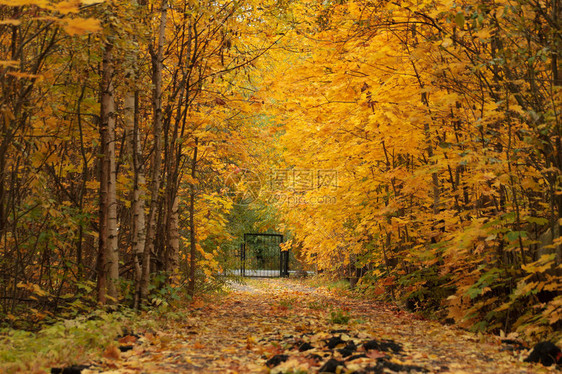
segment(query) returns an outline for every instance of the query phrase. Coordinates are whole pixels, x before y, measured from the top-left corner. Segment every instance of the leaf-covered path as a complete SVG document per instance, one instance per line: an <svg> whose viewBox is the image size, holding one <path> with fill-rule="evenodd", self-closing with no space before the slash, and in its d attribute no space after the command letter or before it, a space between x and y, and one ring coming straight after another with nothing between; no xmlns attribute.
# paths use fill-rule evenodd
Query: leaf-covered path
<svg viewBox="0 0 562 374"><path fill-rule="evenodd" d="M185 315L172 316L164 331L140 331L134 336L123 337L120 344L133 346L127 352L107 351L104 360L82 372L149 373L269 373L331 372L355 373L376 372L505 373L532 373L553 370L521 362L518 355L509 350L494 337L474 335L453 327L421 319L388 305L341 296L322 288L311 288L290 280L271 279L251 282L245 285L232 285L232 291L215 303L204 303Z"/></svg>

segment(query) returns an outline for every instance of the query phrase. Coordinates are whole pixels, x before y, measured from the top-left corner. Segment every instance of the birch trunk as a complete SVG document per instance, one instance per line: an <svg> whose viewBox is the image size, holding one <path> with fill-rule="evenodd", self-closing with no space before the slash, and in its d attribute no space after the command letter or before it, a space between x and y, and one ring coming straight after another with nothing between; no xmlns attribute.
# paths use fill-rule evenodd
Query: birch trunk
<svg viewBox="0 0 562 374"><path fill-rule="evenodd" d="M140 302L140 287L142 276L142 268L143 254L145 246L146 229L145 220L145 200L142 193L142 189L145 184L145 179L143 170L140 139L137 120L136 122L136 95L134 91L130 91L126 95L124 102L124 109L125 123L129 147L128 152L132 163L133 173L132 205L132 243L133 259L135 274L135 284L134 307L138 309Z"/></svg>
<svg viewBox="0 0 562 374"><path fill-rule="evenodd" d="M106 303L108 296L115 300L118 296L117 283L119 277L117 235L116 169L115 158L115 110L114 91L112 82L113 76L113 46L109 41L105 46L103 58L101 93L100 129L102 161L100 171L100 186L99 243L98 266L98 299L101 304Z"/></svg>

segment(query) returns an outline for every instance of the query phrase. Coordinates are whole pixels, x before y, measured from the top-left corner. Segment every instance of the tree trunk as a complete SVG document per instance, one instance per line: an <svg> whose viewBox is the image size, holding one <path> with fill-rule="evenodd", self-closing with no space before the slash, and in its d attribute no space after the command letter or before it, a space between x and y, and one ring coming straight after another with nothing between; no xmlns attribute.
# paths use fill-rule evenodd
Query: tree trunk
<svg viewBox="0 0 562 374"><path fill-rule="evenodd" d="M135 284L134 307L138 309L140 301L140 287L142 276L142 268L143 254L145 246L146 229L145 220L145 202L142 191L145 184L145 179L143 170L140 139L138 125L136 118L136 96L134 90L127 93L124 102L124 112L127 135L127 139L129 146L130 159L132 163L133 173L132 208L132 244L133 260L135 273Z"/></svg>
<svg viewBox="0 0 562 374"><path fill-rule="evenodd" d="M146 184L138 123L138 89L136 88L138 69L138 51L134 49L128 52L130 59L128 77L129 78L128 85L133 88L126 93L124 101L124 112L129 160L133 173L133 181L131 201L132 219L131 225L132 235L132 246L135 286L135 290L133 300L133 307L139 309L141 298L140 292L142 279L142 271L143 255L146 243L146 233L145 200L143 191ZM133 0L135 6L137 1ZM136 37L132 38L136 41Z"/></svg>
<svg viewBox="0 0 562 374"><path fill-rule="evenodd" d="M191 167L191 175L192 179L190 195L190 204L189 208L190 220L190 260L189 279L188 292L190 296L193 296L195 292L195 275L196 263L195 259L196 255L196 242L195 219L194 215L195 213L195 186L193 182L196 176L196 170L198 147L198 138L195 138L195 145L193 157Z"/></svg>
<svg viewBox="0 0 562 374"><path fill-rule="evenodd" d="M148 294L148 288L150 281L150 265L151 255L155 247L157 211L157 206L159 199L160 181L161 155L162 119L163 115L162 108L162 80L163 58L167 13L167 0L162 0L160 11L161 15L158 33L157 51L151 46L150 51L152 59L153 105L153 114L154 112L153 127L154 144L151 177L151 198L147 225L147 232L142 264L142 278L140 284L140 301L145 300Z"/></svg>
<svg viewBox="0 0 562 374"><path fill-rule="evenodd" d="M170 274L176 269L178 265L180 236L179 234L179 230L178 203L178 198L176 193L175 195L168 204L172 204L171 205L168 211L167 224L167 235L168 241L167 245L166 262L166 267L165 269L168 274Z"/></svg>
<svg viewBox="0 0 562 374"><path fill-rule="evenodd" d="M119 277L117 235L116 169L115 158L115 106L112 80L113 76L112 58L113 46L109 41L105 46L103 58L102 83L101 88L100 131L102 154L100 173L100 198L99 231L98 278L98 299L101 304L105 303L108 296L115 300L118 296L117 283Z"/></svg>

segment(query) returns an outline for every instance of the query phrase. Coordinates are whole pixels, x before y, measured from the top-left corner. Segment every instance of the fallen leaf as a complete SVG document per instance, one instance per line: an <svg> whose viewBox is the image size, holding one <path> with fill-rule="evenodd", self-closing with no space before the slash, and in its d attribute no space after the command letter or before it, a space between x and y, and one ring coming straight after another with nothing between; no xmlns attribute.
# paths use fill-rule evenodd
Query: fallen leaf
<svg viewBox="0 0 562 374"><path fill-rule="evenodd" d="M115 360L119 360L121 356L118 347L114 345L109 345L105 350L103 354L103 357L109 359Z"/></svg>

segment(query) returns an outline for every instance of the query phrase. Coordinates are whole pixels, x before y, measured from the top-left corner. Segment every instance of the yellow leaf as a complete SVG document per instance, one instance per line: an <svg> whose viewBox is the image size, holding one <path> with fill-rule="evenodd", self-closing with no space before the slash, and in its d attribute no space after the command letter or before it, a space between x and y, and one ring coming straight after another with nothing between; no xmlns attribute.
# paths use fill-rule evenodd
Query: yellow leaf
<svg viewBox="0 0 562 374"><path fill-rule="evenodd" d="M68 20L66 25L63 27L66 32L71 35L81 35L86 33L95 32L99 31L101 28L100 21L96 19L92 18L73 18L75 19Z"/></svg>
<svg viewBox="0 0 562 374"><path fill-rule="evenodd" d="M32 74L21 72L8 72L7 74L15 77L19 79L30 79L41 78L42 76L40 75Z"/></svg>
<svg viewBox="0 0 562 374"><path fill-rule="evenodd" d="M10 60L0 60L0 66L3 67L17 67L19 66L19 62L18 61Z"/></svg>
<svg viewBox="0 0 562 374"><path fill-rule="evenodd" d="M446 48L452 45L453 42L452 39L448 38L444 38L441 45L442 47Z"/></svg>
<svg viewBox="0 0 562 374"><path fill-rule="evenodd" d="M79 6L78 8L79 3L75 1L63 1L54 5L54 9L62 14L77 13L78 13L79 10Z"/></svg>
<svg viewBox="0 0 562 374"><path fill-rule="evenodd" d="M491 31L487 29L483 29L479 31L474 35L481 39L486 39L490 37L491 35Z"/></svg>
<svg viewBox="0 0 562 374"><path fill-rule="evenodd" d="M8 19L4 20L0 20L0 25L3 24L8 24L10 25L17 26L21 24L21 21L16 19Z"/></svg>
<svg viewBox="0 0 562 374"><path fill-rule="evenodd" d="M0 5L17 6L35 5L38 6L42 7L46 5L47 3L46 1L42 0L0 0Z"/></svg>

